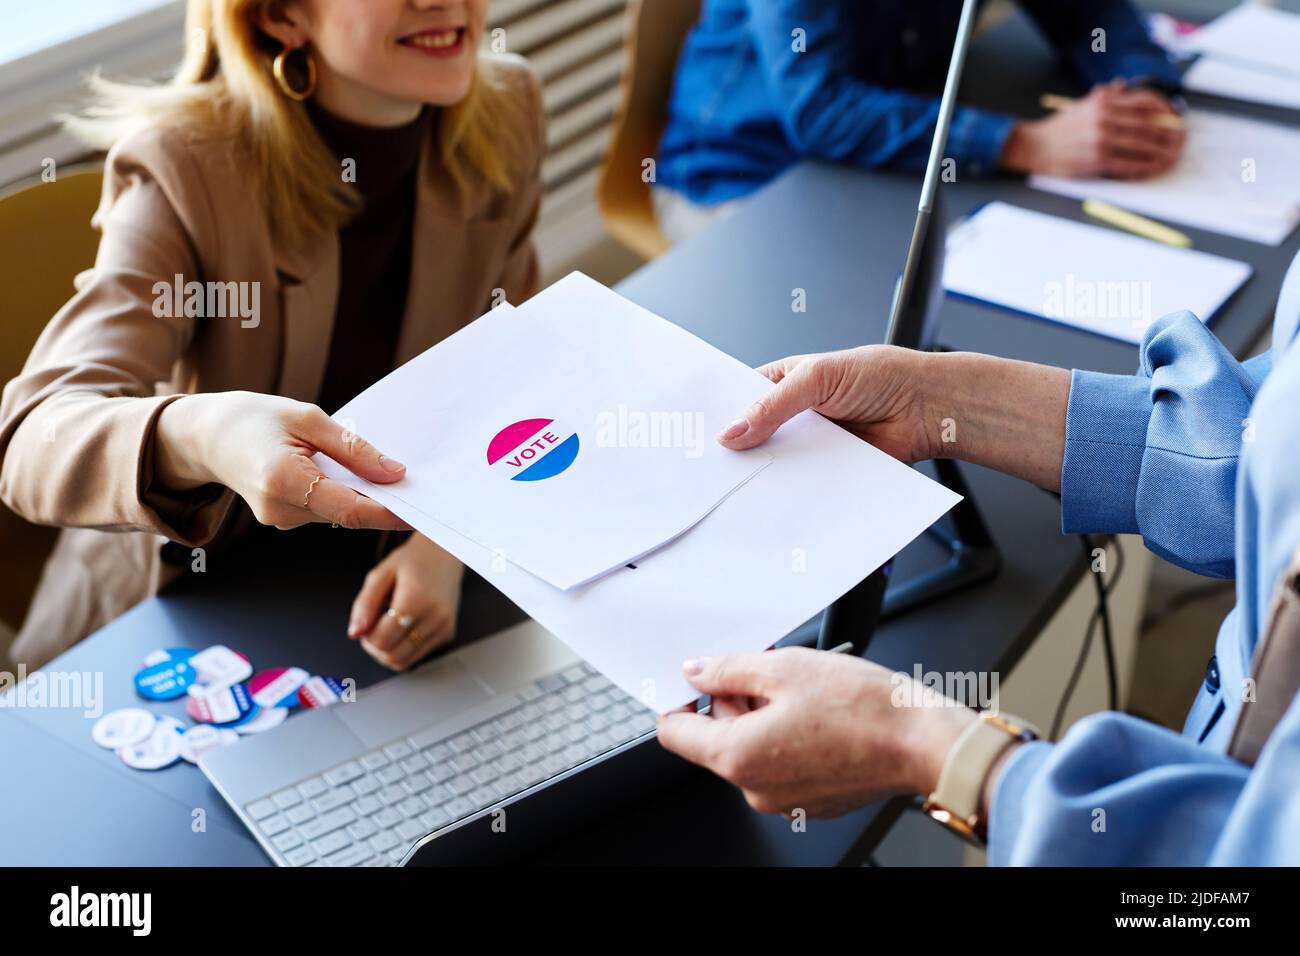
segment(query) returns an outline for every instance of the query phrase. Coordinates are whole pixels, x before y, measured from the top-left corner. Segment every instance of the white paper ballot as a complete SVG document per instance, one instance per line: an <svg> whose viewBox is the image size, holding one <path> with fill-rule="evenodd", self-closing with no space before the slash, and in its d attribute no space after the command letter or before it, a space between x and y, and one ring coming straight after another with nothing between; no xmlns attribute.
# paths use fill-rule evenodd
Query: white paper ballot
<svg viewBox="0 0 1300 956"><path fill-rule="evenodd" d="M1300 221L1300 178L1293 172L1300 167L1300 130L1234 116L1194 110L1187 117L1188 140L1182 158L1173 170L1157 179L1138 181L1031 176L1028 183L1035 188L1079 199L1096 198L1146 215L1270 245L1280 244Z"/></svg>
<svg viewBox="0 0 1300 956"><path fill-rule="evenodd" d="M561 589L431 515L441 499L411 496L409 487L372 485L328 459L316 458L326 474L374 498L471 567L628 693L661 712L686 704L697 696L681 674L685 658L767 648L821 610L903 548L958 501L957 495L809 411L786 425L761 450L772 462L728 496L697 525L641 560L572 589ZM731 405L718 415L727 422L772 387L761 375L677 328L656 358L685 367L695 365L689 353L703 349L712 355L713 376L688 378L666 399L669 408L703 408L717 391L728 391ZM590 302L582 283L562 282L548 290L545 308L562 325L567 304ZM415 376L403 402L434 408L444 384L426 376ZM352 404L360 422L385 419L385 391L371 389ZM611 534L645 505L626 498L598 519ZM401 459L400 434L394 431L376 444ZM566 321L585 326L588 317L570 311ZM405 428L425 430L433 426L422 417ZM560 378L568 388L580 389L581 378ZM590 361L612 361L612 357L592 350ZM532 301L511 316L524 322ZM723 451L724 455L750 460L750 454ZM634 470L639 459L625 458L622 465Z"/></svg>
<svg viewBox="0 0 1300 956"><path fill-rule="evenodd" d="M1295 56L1300 47L1300 15L1245 2L1193 33L1189 41L1190 49L1221 59L1267 68L1283 74L1300 76L1300 64Z"/></svg>
<svg viewBox="0 0 1300 956"><path fill-rule="evenodd" d="M703 342L576 272L514 310L494 310L398 369L340 410L336 417L407 466L407 477L389 492L559 589L571 588L634 561L683 533L772 460L764 450L735 455L720 447L711 437L737 414L751 386L750 372Z"/></svg>
<svg viewBox="0 0 1300 956"><path fill-rule="evenodd" d="M1236 100L1292 109L1300 109L1300 73L1285 74L1247 64L1202 56L1184 73L1183 84L1186 89Z"/></svg>
<svg viewBox="0 0 1300 956"><path fill-rule="evenodd" d="M1174 248L1108 228L1072 221L998 202L988 204L949 233L945 259L944 284L948 291L1135 344L1139 343L1148 325L1165 314L1186 309L1207 323L1253 271L1244 263L1199 251Z"/></svg>

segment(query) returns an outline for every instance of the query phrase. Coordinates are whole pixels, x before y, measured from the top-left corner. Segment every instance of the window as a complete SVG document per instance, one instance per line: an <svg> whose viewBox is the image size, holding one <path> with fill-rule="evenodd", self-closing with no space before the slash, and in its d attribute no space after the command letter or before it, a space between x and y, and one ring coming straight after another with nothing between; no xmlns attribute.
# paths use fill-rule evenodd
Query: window
<svg viewBox="0 0 1300 956"><path fill-rule="evenodd" d="M3 0L5 29L0 36L0 187L38 174L45 158L67 163L85 154L83 148L60 131L53 115L76 106L85 88L85 77L97 67L112 75L147 77L165 75L180 58L185 4L179 0Z"/></svg>
<svg viewBox="0 0 1300 956"><path fill-rule="evenodd" d="M12 0L4 14L6 33L0 36L0 66L7 65L36 53L71 44L120 28L124 23L147 14L157 14L165 8L178 5L172 0L45 0L29 3Z"/></svg>

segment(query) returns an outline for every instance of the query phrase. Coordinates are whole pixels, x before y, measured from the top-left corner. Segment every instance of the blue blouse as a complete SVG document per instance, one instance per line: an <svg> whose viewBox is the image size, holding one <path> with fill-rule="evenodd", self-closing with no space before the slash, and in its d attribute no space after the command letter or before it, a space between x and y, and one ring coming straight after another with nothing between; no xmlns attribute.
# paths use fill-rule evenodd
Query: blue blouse
<svg viewBox="0 0 1300 956"><path fill-rule="evenodd" d="M1186 312L1163 317L1145 334L1137 375L1123 376L1074 371L1068 407L1062 482L1063 532L1139 532L1151 550L1184 569L1235 580L1237 605L1222 624L1211 666L1180 734L1119 713L1101 713L1080 720L1059 743L1027 744L1011 757L996 784L989 828L990 861L995 864L1108 865L1300 864L1300 696L1294 701L1251 769L1225 755L1277 583L1300 543L1300 348L1294 348L1300 316L1300 261L1297 256L1282 287L1269 353L1239 363L1201 322Z"/></svg>

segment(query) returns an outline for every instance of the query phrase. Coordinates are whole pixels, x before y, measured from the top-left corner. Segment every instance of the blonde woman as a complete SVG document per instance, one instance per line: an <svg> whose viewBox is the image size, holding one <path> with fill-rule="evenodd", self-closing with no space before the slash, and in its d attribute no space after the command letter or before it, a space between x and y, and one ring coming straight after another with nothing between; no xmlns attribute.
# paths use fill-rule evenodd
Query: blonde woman
<svg viewBox="0 0 1300 956"><path fill-rule="evenodd" d="M95 267L78 278L75 295L50 323L0 404L0 497L27 520L65 527L13 650L16 662L40 665L149 594L190 562L192 547L215 548L255 523L287 529L318 522L328 536L312 555L348 533L327 528L402 529L406 526L378 504L320 476L310 457L320 451L377 483L400 480L405 468L326 416L363 388L477 316L502 296L517 302L533 292L537 269L530 238L538 202L543 112L536 82L521 59L480 54L487 0L189 0L187 56L170 84L146 87L96 82L97 105L69 125L94 145L109 148L102 201L95 221L102 235ZM452 636L462 578L458 562L415 534L374 568L354 602L348 633L386 666L403 669Z"/></svg>

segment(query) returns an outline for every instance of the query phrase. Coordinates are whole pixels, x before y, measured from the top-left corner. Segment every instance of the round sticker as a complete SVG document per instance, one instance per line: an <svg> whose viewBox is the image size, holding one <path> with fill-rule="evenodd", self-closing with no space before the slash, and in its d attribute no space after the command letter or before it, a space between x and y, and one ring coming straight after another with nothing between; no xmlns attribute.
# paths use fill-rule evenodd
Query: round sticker
<svg viewBox="0 0 1300 956"><path fill-rule="evenodd" d="M168 660L181 661L188 661L196 652L190 648L175 647L156 650L148 655L141 664L143 669Z"/></svg>
<svg viewBox="0 0 1300 956"><path fill-rule="evenodd" d="M236 724L228 725L241 735L248 735L260 733L271 729L284 722L290 712L287 708L279 707L263 707L249 718Z"/></svg>
<svg viewBox="0 0 1300 956"><path fill-rule="evenodd" d="M218 726L224 729L229 729L242 733L244 728L251 722L257 719L261 713L263 709L260 705L253 703L249 711L240 717L232 721L219 724Z"/></svg>
<svg viewBox="0 0 1300 956"><path fill-rule="evenodd" d="M175 660L168 658L143 668L135 676L134 681L136 689L140 696L148 700L160 701L171 700L184 696L196 679L195 670L186 660Z"/></svg>
<svg viewBox="0 0 1300 956"><path fill-rule="evenodd" d="M150 736L138 744L120 748L117 752L120 758L127 766L141 770L155 770L164 768L180 760L180 744L184 726L176 719L169 717L159 717Z"/></svg>
<svg viewBox="0 0 1300 956"><path fill-rule="evenodd" d="M207 724L200 724L188 728L181 736L179 747L180 756L189 763L197 764L201 756L209 751L238 742L238 735L232 730L220 728Z"/></svg>
<svg viewBox="0 0 1300 956"><path fill-rule="evenodd" d="M186 706L186 711L196 722L228 725L248 717L257 706L253 702L245 684L236 684L209 688L200 693L190 693Z"/></svg>
<svg viewBox="0 0 1300 956"><path fill-rule="evenodd" d="M272 708L291 708L299 706L298 691L311 675L299 667L269 669L259 672L248 681L248 687L254 701L263 707Z"/></svg>
<svg viewBox="0 0 1300 956"><path fill-rule="evenodd" d="M533 418L515 422L503 428L491 439L486 452L487 466L512 481L538 481L559 475L571 466L579 453L580 440L577 433L549 418Z"/></svg>
<svg viewBox="0 0 1300 956"><path fill-rule="evenodd" d="M247 657L223 645L214 645L195 654L190 658L189 663L197 673L197 679L202 683L216 685L228 685L242 682L248 679L253 672L251 663Z"/></svg>
<svg viewBox="0 0 1300 956"><path fill-rule="evenodd" d="M96 744L102 747L115 750L141 743L152 734L157 720L149 711L138 708L126 708L114 711L105 715L97 721L92 730L92 738Z"/></svg>
<svg viewBox="0 0 1300 956"><path fill-rule="evenodd" d="M300 703L307 708L328 707L340 701L345 691L343 684L337 678L321 676L310 677L298 692Z"/></svg>

